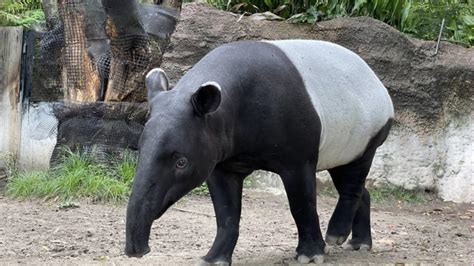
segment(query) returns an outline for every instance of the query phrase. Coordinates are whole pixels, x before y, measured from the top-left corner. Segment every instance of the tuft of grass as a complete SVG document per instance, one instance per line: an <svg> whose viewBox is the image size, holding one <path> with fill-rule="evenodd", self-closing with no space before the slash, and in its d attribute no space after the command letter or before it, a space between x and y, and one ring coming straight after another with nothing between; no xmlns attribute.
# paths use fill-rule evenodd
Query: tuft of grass
<svg viewBox="0 0 474 266"><path fill-rule="evenodd" d="M369 192L373 203L378 203L398 201L412 203L422 203L427 201L429 197L427 193L422 191L416 190L408 190L401 187L397 187L392 185L385 185L387 186L377 187L370 186L367 188ZM326 196L338 198L338 193L333 185L329 185L325 184L320 190L320 194Z"/></svg>
<svg viewBox="0 0 474 266"><path fill-rule="evenodd" d="M368 188L369 192L371 196L371 200L374 202L378 202L399 201L413 203L422 203L427 201L427 197L426 193L421 191L415 190L408 190L401 187L389 186L385 186L383 187L372 187Z"/></svg>
<svg viewBox="0 0 474 266"><path fill-rule="evenodd" d="M14 173L9 179L6 188L6 194L13 197L20 198L57 198L63 201L68 201L78 198L87 198L94 201L111 202L124 202L129 196L136 166L136 160L130 155L126 155L123 160L107 165L96 163L93 157L68 151L60 164L48 171L22 172Z"/></svg>
<svg viewBox="0 0 474 266"><path fill-rule="evenodd" d="M209 196L210 194L208 187L206 182L205 182L196 188L191 191L191 194L198 195ZM255 181L252 175L249 175L249 176L245 178L243 184L243 188L254 188L255 186Z"/></svg>
<svg viewBox="0 0 474 266"><path fill-rule="evenodd" d="M107 164L99 163L93 156L85 154L80 154L64 148L61 161L58 165L47 171L21 172L14 173L9 177L6 188L6 194L12 197L25 199L30 198L57 199L66 203L79 198L86 198L96 202L113 202L118 203L126 201L130 194L137 164L136 156L131 153L125 153L120 160L114 159L109 159ZM205 182L202 185L194 189L191 193L195 195L200 195L209 196L209 190ZM254 179L250 176L244 180L244 188L251 188L254 184Z"/></svg>
<svg viewBox="0 0 474 266"><path fill-rule="evenodd" d="M125 153L125 154L122 160L117 163L116 167L118 176L121 180L123 182L129 186L131 186L133 181L137 165L137 161L136 156L130 153Z"/></svg>
<svg viewBox="0 0 474 266"><path fill-rule="evenodd" d="M196 195L206 196L210 195L208 187L206 182L205 182L198 187L194 188L191 192L191 194Z"/></svg>
<svg viewBox="0 0 474 266"><path fill-rule="evenodd" d="M6 191L7 195L10 195L15 197L24 198L30 197L32 195L36 195L39 197L43 197L47 195L55 189L52 187L50 182L48 181L49 177L46 172L34 171L36 172L22 173L16 173L11 177L9 179L6 187Z"/></svg>

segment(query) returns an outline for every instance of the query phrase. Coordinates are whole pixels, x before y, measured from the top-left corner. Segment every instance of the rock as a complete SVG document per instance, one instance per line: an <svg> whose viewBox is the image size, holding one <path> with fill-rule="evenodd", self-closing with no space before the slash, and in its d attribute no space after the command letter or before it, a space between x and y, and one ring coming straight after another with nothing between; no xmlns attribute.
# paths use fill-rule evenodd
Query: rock
<svg viewBox="0 0 474 266"><path fill-rule="evenodd" d="M443 42L437 55L434 55L435 42L415 39L380 21L366 17L340 18L311 25L307 24L293 24L283 21L253 20L247 16L239 20L234 14L218 10L205 4L192 3L184 5L181 15L181 20L173 36L162 66L174 83L194 64L212 49L225 43L241 40L310 39L326 40L337 43L359 54L373 69L388 89L392 97L396 111L396 122L388 141L379 149L369 177L376 185L390 183L409 189L425 189L439 191L440 196L447 200L462 202L470 202L472 156L469 152L473 150L472 141L471 104L474 100L471 90L474 84L474 48L469 49L449 43Z"/></svg>

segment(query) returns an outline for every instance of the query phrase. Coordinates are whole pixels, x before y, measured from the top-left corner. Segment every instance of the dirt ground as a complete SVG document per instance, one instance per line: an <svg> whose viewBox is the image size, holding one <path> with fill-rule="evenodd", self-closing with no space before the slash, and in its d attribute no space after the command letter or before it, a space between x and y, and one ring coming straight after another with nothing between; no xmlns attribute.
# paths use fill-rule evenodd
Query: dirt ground
<svg viewBox="0 0 474 266"><path fill-rule="evenodd" d="M153 225L150 245L152 252L140 259L126 257L123 252L125 227L125 205L108 205L79 202L79 208L60 209L57 202L29 201L19 201L0 196L0 264L40 264L110 264L193 264L210 249L215 232L215 219L210 198L203 196L188 196L178 203ZM372 212L374 247L372 251L346 251L339 248L331 248L330 252L325 258L326 262L332 264L427 263L472 263L473 254L471 239L472 224L471 219L473 213L472 205L448 203L433 200L425 203L403 203L397 202L373 204ZM296 229L290 213L285 195L279 195L247 189L244 194L240 236L233 258L233 264L295 264L292 259L297 242ZM317 200L323 234L336 202L336 198L320 195Z"/></svg>

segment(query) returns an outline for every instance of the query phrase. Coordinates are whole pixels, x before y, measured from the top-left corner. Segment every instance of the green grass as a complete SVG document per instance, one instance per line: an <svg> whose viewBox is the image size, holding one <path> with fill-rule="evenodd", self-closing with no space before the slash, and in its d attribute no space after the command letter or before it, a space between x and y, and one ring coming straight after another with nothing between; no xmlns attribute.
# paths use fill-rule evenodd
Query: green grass
<svg viewBox="0 0 474 266"><path fill-rule="evenodd" d="M206 182L205 182L198 187L197 187L191 191L191 194L195 195L208 196L210 195L209 192L208 186L207 186Z"/></svg>
<svg viewBox="0 0 474 266"><path fill-rule="evenodd" d="M137 159L133 154L127 153L120 160L114 159L109 159L107 165L98 163L96 159L90 156L73 152L66 149L63 152L63 158L57 166L47 171L19 172L14 173L9 179L6 188L6 194L12 197L25 199L29 198L56 199L64 203L68 203L73 200L82 198L89 199L95 202L110 202L119 203L124 202L128 199L133 181L137 164ZM205 182L202 185L194 189L190 194L209 196L209 191L207 186ZM253 179L249 177L244 180L244 187L248 188L253 186Z"/></svg>
<svg viewBox="0 0 474 266"><path fill-rule="evenodd" d="M106 202L124 202L128 197L130 192L136 165L136 161L132 155L126 155L122 160L114 162L108 165L97 163L92 157L68 151L61 164L48 171L18 172L14 174L9 178L6 189L6 194L12 197L19 198L35 198L58 199L62 201L68 201L73 199L84 198L90 199L95 202L97 201Z"/></svg>
<svg viewBox="0 0 474 266"><path fill-rule="evenodd" d="M130 193L137 164L136 156L127 152L120 160L110 159L107 164L98 163L93 157L64 150L64 155L60 164L48 171L16 172L9 178L6 188L6 194L12 197L25 199L32 198L53 199L68 203L73 200L83 198L98 202L108 202L121 203L126 201ZM369 191L373 202L379 202L400 201L413 203L426 202L427 194L423 192L407 190L399 187L386 186L384 187L370 187ZM209 196L208 186L204 182L202 185L194 189L190 194ZM321 191L322 195L337 197L337 193L333 186L324 186ZM250 188L254 186L254 178L250 176L244 180L244 188Z"/></svg>
<svg viewBox="0 0 474 266"><path fill-rule="evenodd" d="M192 190L191 194L197 195L201 195L208 196L210 195L208 187L205 181L203 184L202 184L198 187ZM253 176L251 175L244 179L243 188L251 188L255 187L254 182L255 182Z"/></svg>
<svg viewBox="0 0 474 266"><path fill-rule="evenodd" d="M371 197L371 202L376 203L396 202L421 203L426 202L429 198L427 193L423 191L415 190L408 190L403 188L390 185L379 187L367 187ZM338 197L338 194L336 190L333 185L329 185L325 184L320 190L320 194L331 197Z"/></svg>
<svg viewBox="0 0 474 266"><path fill-rule="evenodd" d="M413 203L421 203L427 201L427 193L423 191L415 190L408 190L401 187L389 186L385 186L383 187L374 187L368 188L371 196L371 201L376 202L400 201L404 202Z"/></svg>

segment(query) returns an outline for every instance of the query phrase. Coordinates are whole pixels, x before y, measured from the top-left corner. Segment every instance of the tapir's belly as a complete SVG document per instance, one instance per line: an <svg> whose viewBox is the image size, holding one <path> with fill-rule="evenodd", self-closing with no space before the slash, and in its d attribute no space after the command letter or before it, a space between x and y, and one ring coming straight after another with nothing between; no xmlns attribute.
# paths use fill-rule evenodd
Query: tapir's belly
<svg viewBox="0 0 474 266"><path fill-rule="evenodd" d="M388 119L393 117L393 105L386 89L374 73L360 57L347 49L335 44L319 41L287 40L289 41L273 41L269 42L282 50L294 65L300 74L312 103L321 121L321 131L317 170L324 170L349 163L363 154L371 138L386 124Z"/></svg>

